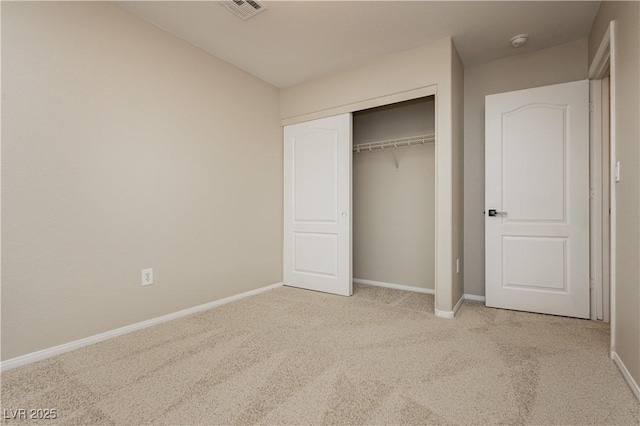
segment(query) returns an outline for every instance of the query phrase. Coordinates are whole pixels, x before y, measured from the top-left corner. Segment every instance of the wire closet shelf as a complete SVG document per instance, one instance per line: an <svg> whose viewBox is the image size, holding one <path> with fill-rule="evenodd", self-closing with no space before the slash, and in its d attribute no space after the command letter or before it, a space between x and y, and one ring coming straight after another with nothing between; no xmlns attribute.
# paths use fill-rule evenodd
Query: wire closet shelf
<svg viewBox="0 0 640 426"><path fill-rule="evenodd" d="M427 135L414 136L373 142L354 145L352 151L355 153L378 151L389 149L409 147L431 144L435 143L435 134L425 134Z"/></svg>

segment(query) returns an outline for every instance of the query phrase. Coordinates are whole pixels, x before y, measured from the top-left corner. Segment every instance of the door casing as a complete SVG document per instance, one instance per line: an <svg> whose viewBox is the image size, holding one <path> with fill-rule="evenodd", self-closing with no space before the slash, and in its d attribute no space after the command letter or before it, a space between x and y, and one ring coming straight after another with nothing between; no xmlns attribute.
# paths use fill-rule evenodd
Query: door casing
<svg viewBox="0 0 640 426"><path fill-rule="evenodd" d="M609 240L610 244L609 255L609 303L610 325L610 357L615 360L616 334L616 215L615 165L617 161L616 150L616 44L616 26L615 21L611 21L605 32L588 71L588 79L593 80L601 80L609 74L609 191L610 212L609 229ZM596 97L592 102L600 102ZM598 104L593 107L600 107Z"/></svg>

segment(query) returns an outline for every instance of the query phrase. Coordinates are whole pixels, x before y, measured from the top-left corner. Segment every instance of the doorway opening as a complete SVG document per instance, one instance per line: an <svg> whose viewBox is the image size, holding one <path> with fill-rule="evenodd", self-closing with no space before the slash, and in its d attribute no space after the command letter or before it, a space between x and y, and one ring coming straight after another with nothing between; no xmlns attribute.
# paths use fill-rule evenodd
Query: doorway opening
<svg viewBox="0 0 640 426"><path fill-rule="evenodd" d="M608 66L600 79L590 81L590 115L591 128L590 143L590 188L591 266L591 319L606 322L610 321L610 307L611 303L610 278L611 267L610 263L611 247L611 197L612 181L611 177L610 114L610 70Z"/></svg>
<svg viewBox="0 0 640 426"><path fill-rule="evenodd" d="M353 228L353 283L372 285L431 294L435 294L435 198L436 192L435 175L435 96L430 96L359 111L353 113L353 178L352 182Z"/></svg>

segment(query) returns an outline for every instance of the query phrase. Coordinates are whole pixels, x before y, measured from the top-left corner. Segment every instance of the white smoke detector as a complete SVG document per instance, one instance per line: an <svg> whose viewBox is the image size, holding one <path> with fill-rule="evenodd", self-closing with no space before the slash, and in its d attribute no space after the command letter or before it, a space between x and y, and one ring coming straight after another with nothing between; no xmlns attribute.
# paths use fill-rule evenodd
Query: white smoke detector
<svg viewBox="0 0 640 426"><path fill-rule="evenodd" d="M526 34L520 34L511 38L511 43L514 48L518 48L523 46L527 41L530 35Z"/></svg>
<svg viewBox="0 0 640 426"><path fill-rule="evenodd" d="M225 7L232 12L238 17L243 20L247 20L262 12L267 9L265 5L256 0L225 0L218 3Z"/></svg>

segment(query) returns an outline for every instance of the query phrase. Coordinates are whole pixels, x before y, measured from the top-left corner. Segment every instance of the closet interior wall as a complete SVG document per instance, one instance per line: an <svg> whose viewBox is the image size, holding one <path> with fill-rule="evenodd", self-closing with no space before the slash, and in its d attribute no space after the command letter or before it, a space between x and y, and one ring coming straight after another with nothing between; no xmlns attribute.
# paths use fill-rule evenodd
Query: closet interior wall
<svg viewBox="0 0 640 426"><path fill-rule="evenodd" d="M435 143L393 150L396 160L391 150L353 153L353 280L366 280L433 290L435 277ZM435 104L433 96L353 113L353 145L435 133Z"/></svg>

